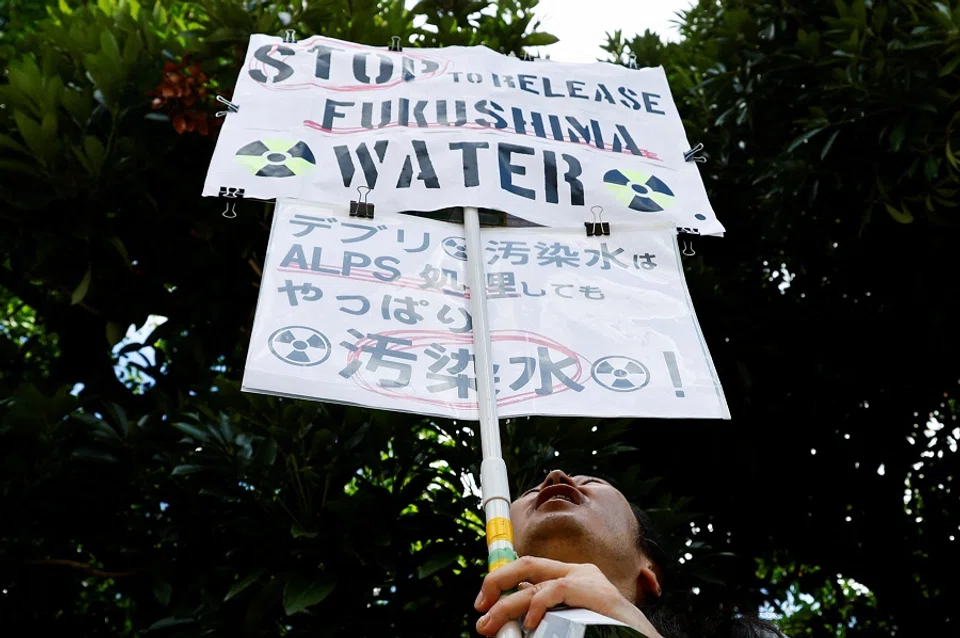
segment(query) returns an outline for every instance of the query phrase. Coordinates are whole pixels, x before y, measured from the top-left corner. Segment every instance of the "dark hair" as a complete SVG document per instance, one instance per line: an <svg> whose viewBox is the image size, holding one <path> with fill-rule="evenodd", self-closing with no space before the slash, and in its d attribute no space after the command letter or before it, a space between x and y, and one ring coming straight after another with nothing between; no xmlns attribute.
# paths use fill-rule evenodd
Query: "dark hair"
<svg viewBox="0 0 960 638"><path fill-rule="evenodd" d="M661 572L664 578L676 577L674 573L665 573L673 564L664 548L662 539L651 518L646 512L634 504L630 503L631 508L638 524L637 542L641 552L650 559Z"/></svg>
<svg viewBox="0 0 960 638"><path fill-rule="evenodd" d="M675 584L682 581L677 561L673 560L665 549L665 545L650 516L635 504L631 503L631 508L638 524L637 543L640 550L654 565L663 593L660 597L637 600L637 604L660 634L666 638L783 638L783 634L772 624L760 620L757 616L729 612L709 618L693 618L691 614L675 610L670 589L677 589Z"/></svg>

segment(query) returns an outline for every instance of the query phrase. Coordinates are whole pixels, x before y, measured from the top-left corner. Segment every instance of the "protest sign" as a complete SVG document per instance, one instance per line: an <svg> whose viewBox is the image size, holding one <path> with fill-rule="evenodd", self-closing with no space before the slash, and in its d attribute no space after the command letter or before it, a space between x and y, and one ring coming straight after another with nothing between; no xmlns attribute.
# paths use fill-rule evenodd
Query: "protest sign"
<svg viewBox="0 0 960 638"><path fill-rule="evenodd" d="M529 638L651 638L619 621L602 616L592 611L584 609L559 609L547 612L535 631L529 634Z"/></svg>
<svg viewBox="0 0 960 638"><path fill-rule="evenodd" d="M575 227L589 218L588 209L601 205L605 222L622 223L657 217L704 234L722 234L695 163L683 161L690 146L662 68L630 69L606 63L580 64L526 61L500 54L481 46L394 51L316 36L297 43L285 43L274 37L254 34L232 99L240 110L227 116L206 180L203 195L268 199L282 197L337 204L356 198L358 186L373 189L369 199L383 212L428 211L463 205L505 211L546 227Z"/></svg>
<svg viewBox="0 0 960 638"><path fill-rule="evenodd" d="M349 218L346 205L330 206L285 200L276 207L243 383L244 390L471 420L478 419L469 294L465 271L467 256L462 227L413 216L380 214L374 219ZM531 415L729 418L729 412L687 292L672 227L661 225L616 229L609 237L587 237L583 229L482 229L497 404L500 417Z"/></svg>

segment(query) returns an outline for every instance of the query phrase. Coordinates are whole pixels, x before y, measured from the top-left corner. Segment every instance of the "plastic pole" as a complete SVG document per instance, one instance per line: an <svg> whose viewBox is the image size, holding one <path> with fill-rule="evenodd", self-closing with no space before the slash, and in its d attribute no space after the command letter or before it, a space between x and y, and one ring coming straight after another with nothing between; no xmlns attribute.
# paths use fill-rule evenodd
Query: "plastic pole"
<svg viewBox="0 0 960 638"><path fill-rule="evenodd" d="M467 207L462 210L467 252L467 281L470 292L482 457L481 474L482 501L485 515L488 556L488 568L490 572L517 559L513 544L513 534L509 507L511 502L507 472L502 453L494 381L491 338L488 321L486 297L486 288L478 209L473 207ZM497 638L523 638L519 621L510 621L498 631Z"/></svg>

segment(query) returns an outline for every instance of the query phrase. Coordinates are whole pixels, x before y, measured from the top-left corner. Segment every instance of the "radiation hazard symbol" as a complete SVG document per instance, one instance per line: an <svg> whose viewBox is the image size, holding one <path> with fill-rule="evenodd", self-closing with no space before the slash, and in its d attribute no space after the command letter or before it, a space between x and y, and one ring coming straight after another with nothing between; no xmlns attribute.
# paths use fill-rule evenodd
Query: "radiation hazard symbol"
<svg viewBox="0 0 960 638"><path fill-rule="evenodd" d="M595 362L591 371L591 376L601 387L616 392L632 392L643 388L650 382L650 372L644 364L634 359L623 356L606 356Z"/></svg>
<svg viewBox="0 0 960 638"><path fill-rule="evenodd" d="M301 141L297 142L278 139L267 139L251 142L236 152L236 160L246 167L257 177L292 177L302 175L314 168L316 164L316 160L311 150L307 144Z"/></svg>
<svg viewBox="0 0 960 638"><path fill-rule="evenodd" d="M275 331L268 339L268 347L275 356L286 363L302 367L319 365L328 359L331 353L331 344L327 337L320 332L312 328L301 326L289 326Z"/></svg>
<svg viewBox="0 0 960 638"><path fill-rule="evenodd" d="M632 210L643 212L659 212L665 210L671 206L675 197L673 191L660 179L653 175L637 171L623 171L614 169L606 172L603 179L607 189L611 192L615 199Z"/></svg>

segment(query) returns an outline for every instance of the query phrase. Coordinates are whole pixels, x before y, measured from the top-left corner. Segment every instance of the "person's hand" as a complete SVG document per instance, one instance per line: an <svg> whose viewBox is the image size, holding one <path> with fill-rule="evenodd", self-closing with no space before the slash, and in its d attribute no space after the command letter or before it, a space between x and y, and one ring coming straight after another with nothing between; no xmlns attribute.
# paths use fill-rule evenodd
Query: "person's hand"
<svg viewBox="0 0 960 638"><path fill-rule="evenodd" d="M649 638L663 638L638 608L625 598L597 567L591 564L571 564L535 557L522 557L516 561L502 567L487 575L475 604L476 609L487 613L477 622L477 629L482 635L493 636L509 620L522 618L526 629L535 629L549 609L561 605L589 610L622 622L639 631ZM502 593L519 586L519 591L501 599Z"/></svg>

